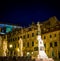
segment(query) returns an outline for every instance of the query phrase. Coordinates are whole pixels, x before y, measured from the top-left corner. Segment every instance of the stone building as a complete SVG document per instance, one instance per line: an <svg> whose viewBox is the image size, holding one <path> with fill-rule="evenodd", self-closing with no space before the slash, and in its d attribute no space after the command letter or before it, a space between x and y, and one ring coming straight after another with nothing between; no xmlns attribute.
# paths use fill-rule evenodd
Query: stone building
<svg viewBox="0 0 60 61"><path fill-rule="evenodd" d="M0 34L0 56L6 56L7 54L8 49L7 48L7 35L4 35Z"/></svg>
<svg viewBox="0 0 60 61"><path fill-rule="evenodd" d="M13 29L13 31L8 33L7 36L7 42L8 54L6 55L11 56L25 56L30 55L34 57L36 57L38 54L38 47L37 34L37 24L33 22L32 24L27 27ZM45 49L46 54L50 57L56 58L60 58L60 21L54 16L52 17L47 20L43 22L40 22L41 26L41 35L44 43ZM20 40L22 40L22 48L21 46L21 42L19 43Z"/></svg>

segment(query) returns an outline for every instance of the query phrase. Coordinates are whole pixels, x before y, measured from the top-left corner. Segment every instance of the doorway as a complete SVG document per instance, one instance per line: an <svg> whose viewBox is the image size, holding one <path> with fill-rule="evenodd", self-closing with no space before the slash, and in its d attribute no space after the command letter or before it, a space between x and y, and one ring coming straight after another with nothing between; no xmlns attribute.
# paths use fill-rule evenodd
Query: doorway
<svg viewBox="0 0 60 61"><path fill-rule="evenodd" d="M58 54L59 56L59 60L60 58L60 53Z"/></svg>

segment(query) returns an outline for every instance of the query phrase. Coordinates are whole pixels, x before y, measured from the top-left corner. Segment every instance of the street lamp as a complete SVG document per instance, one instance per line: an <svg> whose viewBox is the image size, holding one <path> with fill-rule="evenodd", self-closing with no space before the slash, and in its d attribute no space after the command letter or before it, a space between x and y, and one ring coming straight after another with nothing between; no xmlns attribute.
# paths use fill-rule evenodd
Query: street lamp
<svg viewBox="0 0 60 61"><path fill-rule="evenodd" d="M10 54L8 55L13 56L13 52L12 54L13 50L12 49L13 45L11 43L9 46L10 50Z"/></svg>
<svg viewBox="0 0 60 61"><path fill-rule="evenodd" d="M17 49L18 53L20 51L18 47Z"/></svg>
<svg viewBox="0 0 60 61"><path fill-rule="evenodd" d="M18 48L16 48L17 56L20 56L20 51L19 53L20 49Z"/></svg>
<svg viewBox="0 0 60 61"><path fill-rule="evenodd" d="M9 46L11 49L13 47L11 43Z"/></svg>
<svg viewBox="0 0 60 61"><path fill-rule="evenodd" d="M31 53L27 52L27 56Z"/></svg>
<svg viewBox="0 0 60 61"><path fill-rule="evenodd" d="M33 52L32 53L33 55Z"/></svg>

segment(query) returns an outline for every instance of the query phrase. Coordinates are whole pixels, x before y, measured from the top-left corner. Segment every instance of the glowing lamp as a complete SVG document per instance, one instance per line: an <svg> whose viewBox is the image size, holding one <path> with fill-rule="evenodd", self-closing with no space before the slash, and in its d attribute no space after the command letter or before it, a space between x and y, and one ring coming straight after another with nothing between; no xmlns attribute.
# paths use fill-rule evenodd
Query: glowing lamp
<svg viewBox="0 0 60 61"><path fill-rule="evenodd" d="M13 47L11 43L9 46L11 49Z"/></svg>

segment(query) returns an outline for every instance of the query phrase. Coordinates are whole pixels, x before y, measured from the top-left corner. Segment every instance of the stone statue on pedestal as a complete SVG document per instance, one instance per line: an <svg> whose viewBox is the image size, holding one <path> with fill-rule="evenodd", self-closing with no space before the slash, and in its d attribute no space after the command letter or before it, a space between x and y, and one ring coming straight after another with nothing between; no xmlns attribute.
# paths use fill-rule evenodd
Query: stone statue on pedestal
<svg viewBox="0 0 60 61"><path fill-rule="evenodd" d="M45 61L49 61L48 58L48 57L45 52L44 49L44 45L43 41L41 37L41 27L39 26L41 26L39 22L37 22L37 25L38 29L37 27L38 33L37 39L38 41L38 53L37 60L35 61L40 61L38 60L42 61L40 60ZM51 61L53 61L52 59Z"/></svg>

